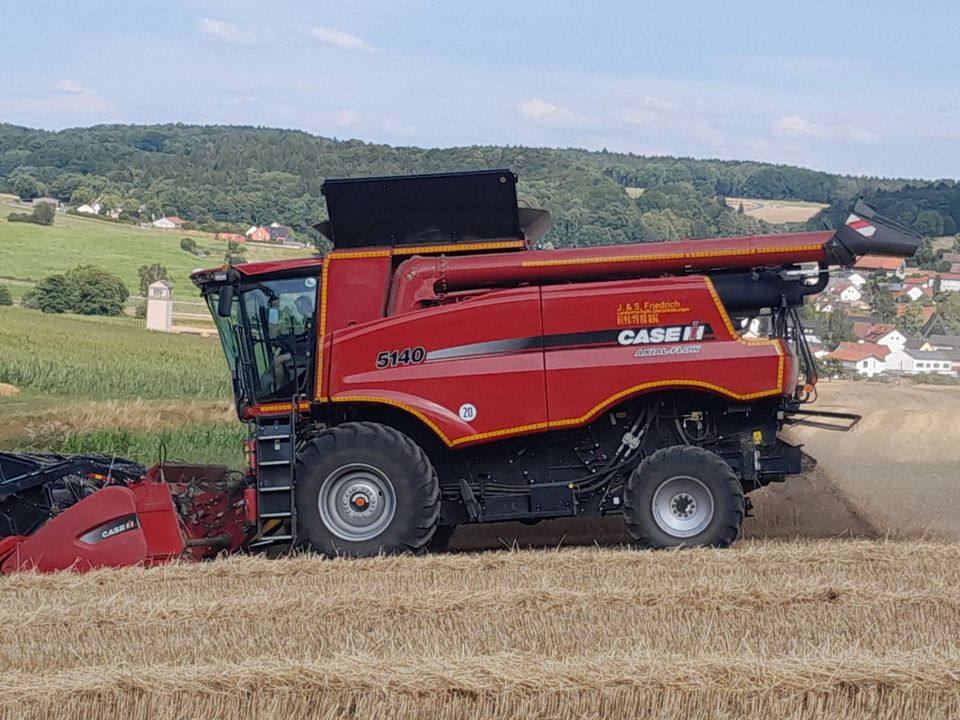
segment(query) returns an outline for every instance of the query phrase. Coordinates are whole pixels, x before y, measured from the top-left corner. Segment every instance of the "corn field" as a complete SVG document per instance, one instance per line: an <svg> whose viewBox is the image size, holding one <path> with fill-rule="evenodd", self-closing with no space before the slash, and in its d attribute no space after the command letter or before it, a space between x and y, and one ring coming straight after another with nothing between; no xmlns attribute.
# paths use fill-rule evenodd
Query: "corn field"
<svg viewBox="0 0 960 720"><path fill-rule="evenodd" d="M308 556L271 560L239 556L206 564L45 576L28 574L0 579L0 717L293 718L601 718L954 718L960 715L960 546L927 542L749 541L730 549L663 552L591 548L330 561Z"/></svg>
<svg viewBox="0 0 960 720"><path fill-rule="evenodd" d="M140 398L224 399L230 396L229 373L218 342L210 339L160 334L106 320L66 316L51 316L18 307L0 308L0 383L8 383L22 390L49 395L119 399Z"/></svg>

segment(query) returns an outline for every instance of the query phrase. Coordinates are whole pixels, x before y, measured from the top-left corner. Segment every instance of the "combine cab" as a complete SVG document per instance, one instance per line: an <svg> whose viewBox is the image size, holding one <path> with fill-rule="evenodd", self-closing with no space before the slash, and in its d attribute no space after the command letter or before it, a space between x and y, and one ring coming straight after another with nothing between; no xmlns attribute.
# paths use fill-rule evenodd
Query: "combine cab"
<svg viewBox="0 0 960 720"><path fill-rule="evenodd" d="M805 298L824 289L830 267L849 266L862 254L910 257L921 239L859 204L840 230L548 251L534 249L550 222L547 212L517 207L515 175L501 171L330 181L324 187L330 219L317 227L335 246L325 257L244 265L193 274L216 322L232 376L238 416L251 427L249 515L256 524L254 544L302 544L320 552L365 555L440 547L458 524L621 514L632 537L645 546L728 545L736 538L753 490L801 471L801 451L778 437L784 425L799 421L846 427L857 418L812 411L817 375L797 317Z"/></svg>

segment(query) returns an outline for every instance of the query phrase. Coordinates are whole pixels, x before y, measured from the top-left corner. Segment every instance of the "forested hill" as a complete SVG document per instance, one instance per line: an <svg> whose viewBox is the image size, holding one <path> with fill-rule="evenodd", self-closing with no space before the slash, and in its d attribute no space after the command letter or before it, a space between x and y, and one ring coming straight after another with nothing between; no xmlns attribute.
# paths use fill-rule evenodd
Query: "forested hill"
<svg viewBox="0 0 960 720"><path fill-rule="evenodd" d="M548 238L556 245L620 243L781 230L725 207L724 196L803 200L831 203L826 215L838 218L857 194L877 203L882 211L931 235L956 232L960 219L960 190L954 182L931 182L847 177L793 167L750 162L643 156L569 149L482 146L438 149L396 147L318 137L301 131L229 126L100 126L52 132L0 124L0 191L16 192L24 197L50 195L76 205L99 198L108 207L122 208L131 221L174 214L208 229L234 229L277 220L303 232L325 215L320 188L325 178L508 167L519 174L521 202L551 210L556 223ZM822 217L810 221L820 227Z"/></svg>

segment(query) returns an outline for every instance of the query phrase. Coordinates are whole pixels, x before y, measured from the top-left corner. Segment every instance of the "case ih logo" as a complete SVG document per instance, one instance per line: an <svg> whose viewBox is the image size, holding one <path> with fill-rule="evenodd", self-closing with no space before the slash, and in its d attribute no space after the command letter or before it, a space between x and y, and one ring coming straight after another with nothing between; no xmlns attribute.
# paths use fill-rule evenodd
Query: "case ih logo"
<svg viewBox="0 0 960 720"><path fill-rule="evenodd" d="M690 324L683 325L661 326L649 328L631 329L625 329L618 334L617 340L620 345L666 344L670 343L693 342L713 339L712 329L709 324L695 322Z"/></svg>
<svg viewBox="0 0 960 720"><path fill-rule="evenodd" d="M81 536L80 541L90 545L94 545L126 532L133 530L139 527L138 517L135 515L131 515L112 520L93 529Z"/></svg>
<svg viewBox="0 0 960 720"><path fill-rule="evenodd" d="M847 219L845 224L849 227L865 237L872 237L876 232L876 227L867 221L854 214L850 214Z"/></svg>

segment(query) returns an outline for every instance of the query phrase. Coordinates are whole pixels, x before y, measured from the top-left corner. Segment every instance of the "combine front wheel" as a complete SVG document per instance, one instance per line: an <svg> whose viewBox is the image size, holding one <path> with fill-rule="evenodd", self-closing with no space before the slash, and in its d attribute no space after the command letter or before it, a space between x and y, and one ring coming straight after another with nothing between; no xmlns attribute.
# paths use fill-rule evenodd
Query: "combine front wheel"
<svg viewBox="0 0 960 720"><path fill-rule="evenodd" d="M330 555L366 556L417 551L426 545L435 531L440 509L439 486L434 469L421 449L405 435L392 428L374 423L359 422L341 425L322 432L310 441L298 455L296 473L296 499L300 538L313 550Z"/></svg>
<svg viewBox="0 0 960 720"><path fill-rule="evenodd" d="M657 451L643 461L628 480L624 494L624 517L630 534L640 544L653 548L702 546L727 547L737 537L744 513L744 498L741 483L731 468L720 456L702 448L690 446L674 446Z"/></svg>

